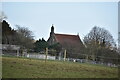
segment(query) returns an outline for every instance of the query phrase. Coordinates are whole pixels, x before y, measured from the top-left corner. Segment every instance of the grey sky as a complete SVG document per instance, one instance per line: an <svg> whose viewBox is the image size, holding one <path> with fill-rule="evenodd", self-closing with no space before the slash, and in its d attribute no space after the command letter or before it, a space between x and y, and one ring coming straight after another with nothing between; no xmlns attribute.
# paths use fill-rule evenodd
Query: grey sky
<svg viewBox="0 0 120 80"><path fill-rule="evenodd" d="M7 20L14 29L16 24L22 26L28 27L34 33L35 37L35 39L44 38L47 40L49 36L50 28L52 25L53 24L54 24L56 33L71 34L75 34L79 33L81 40L92 28L92 27L96 26L103 27L109 31L113 36L115 40L116 41L117 41L118 35L118 3L116 2L5 2L1 5L3 5L3 10L7 16L8 18Z"/></svg>

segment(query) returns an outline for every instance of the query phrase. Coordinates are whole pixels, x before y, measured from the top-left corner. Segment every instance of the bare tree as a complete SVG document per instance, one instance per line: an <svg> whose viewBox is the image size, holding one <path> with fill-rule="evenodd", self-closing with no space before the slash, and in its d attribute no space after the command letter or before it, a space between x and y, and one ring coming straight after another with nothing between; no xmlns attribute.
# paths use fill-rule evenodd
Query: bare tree
<svg viewBox="0 0 120 80"><path fill-rule="evenodd" d="M17 38L17 39L19 43L20 46L21 44L22 48L24 48L28 49L33 48L33 44L34 40L33 32L29 30L29 29L25 27L21 27L18 25L16 25L17 28L16 32L17 30L17 36L16 34Z"/></svg>
<svg viewBox="0 0 120 80"><path fill-rule="evenodd" d="M106 29L95 26L96 27L93 27L91 31L89 32L91 33L89 33L85 36L83 41L84 41L85 46L86 44L86 54L91 56L88 57L91 57L92 61L93 60L99 59L97 58L99 57L100 60L101 58L99 56L109 57L108 56L110 57L115 56L116 56L116 50L115 52L116 48L115 50L116 46L116 42L115 44L113 37L107 29L106 31ZM104 59L105 61L105 58Z"/></svg>
<svg viewBox="0 0 120 80"><path fill-rule="evenodd" d="M84 40L85 45L90 45L88 44L96 45L103 46L107 48L111 48L116 46L115 42L114 41L113 36L111 35L109 31L108 31L103 28L98 27L94 26L96 27L93 27L91 31L89 32L91 33L89 33L85 36L83 42Z"/></svg>

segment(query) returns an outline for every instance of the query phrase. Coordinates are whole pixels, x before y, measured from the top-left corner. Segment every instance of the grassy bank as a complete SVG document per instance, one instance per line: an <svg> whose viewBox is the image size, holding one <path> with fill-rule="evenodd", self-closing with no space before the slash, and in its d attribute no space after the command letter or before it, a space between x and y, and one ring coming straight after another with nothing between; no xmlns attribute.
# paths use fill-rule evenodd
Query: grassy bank
<svg viewBox="0 0 120 80"><path fill-rule="evenodd" d="M118 70L119 69L110 67L94 65L86 64L76 63L70 62L54 61L47 61L46 64L44 60L32 59L23 58L7 57L2 57L2 74L3 78L117 78L118 76Z"/></svg>

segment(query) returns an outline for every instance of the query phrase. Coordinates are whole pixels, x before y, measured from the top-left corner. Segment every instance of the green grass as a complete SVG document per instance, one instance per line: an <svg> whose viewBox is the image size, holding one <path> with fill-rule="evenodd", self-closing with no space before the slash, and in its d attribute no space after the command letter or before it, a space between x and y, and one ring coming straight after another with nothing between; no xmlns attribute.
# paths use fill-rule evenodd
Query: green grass
<svg viewBox="0 0 120 80"><path fill-rule="evenodd" d="M119 69L110 67L102 66L87 64L75 63L71 62L55 61L50 61L50 60L45 63L45 61L44 60L32 59L23 58L7 57L2 57L2 77L5 78L118 78L118 70Z"/></svg>

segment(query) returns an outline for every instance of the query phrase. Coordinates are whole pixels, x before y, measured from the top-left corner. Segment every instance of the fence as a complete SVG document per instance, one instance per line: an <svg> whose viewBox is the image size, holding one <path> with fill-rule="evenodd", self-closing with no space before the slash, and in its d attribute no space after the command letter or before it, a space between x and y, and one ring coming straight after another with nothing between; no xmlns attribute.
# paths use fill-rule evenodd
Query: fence
<svg viewBox="0 0 120 80"><path fill-rule="evenodd" d="M30 53L26 55L26 57L31 58L44 59L45 59L46 55L44 54L37 54L33 53L35 54L31 53L30 55ZM55 60L57 58L54 56L47 55L47 59L51 60Z"/></svg>

